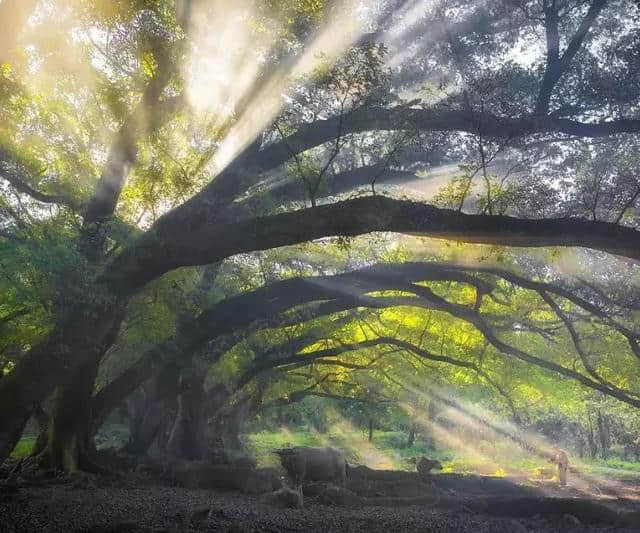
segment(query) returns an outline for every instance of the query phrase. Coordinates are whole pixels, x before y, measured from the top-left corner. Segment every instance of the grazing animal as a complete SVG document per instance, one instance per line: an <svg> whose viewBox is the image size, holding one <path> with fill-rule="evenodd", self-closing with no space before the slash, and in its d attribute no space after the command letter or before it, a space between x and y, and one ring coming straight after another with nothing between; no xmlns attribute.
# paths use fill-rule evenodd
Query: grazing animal
<svg viewBox="0 0 640 533"><path fill-rule="evenodd" d="M305 447L295 447L277 450L274 452L280 456L280 460L283 467L294 481L296 485L301 485L305 480L314 481L330 481L344 486L346 481L346 463L343 451L330 447L321 448Z"/></svg>
<svg viewBox="0 0 640 533"><path fill-rule="evenodd" d="M435 468L441 470L442 466L440 462L436 460L431 460L424 456L421 456L416 465L416 470L420 476L428 476L431 474L431 470Z"/></svg>

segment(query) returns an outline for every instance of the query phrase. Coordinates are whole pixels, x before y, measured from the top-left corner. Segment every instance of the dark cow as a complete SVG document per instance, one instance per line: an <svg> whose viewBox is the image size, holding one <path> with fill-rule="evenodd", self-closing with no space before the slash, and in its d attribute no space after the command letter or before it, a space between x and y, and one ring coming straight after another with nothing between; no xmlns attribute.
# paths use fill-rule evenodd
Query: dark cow
<svg viewBox="0 0 640 533"><path fill-rule="evenodd" d="M329 481L344 486L346 481L346 463L343 451L330 447L321 448L305 447L294 447L274 451L280 456L281 464L297 485L301 485L304 481Z"/></svg>

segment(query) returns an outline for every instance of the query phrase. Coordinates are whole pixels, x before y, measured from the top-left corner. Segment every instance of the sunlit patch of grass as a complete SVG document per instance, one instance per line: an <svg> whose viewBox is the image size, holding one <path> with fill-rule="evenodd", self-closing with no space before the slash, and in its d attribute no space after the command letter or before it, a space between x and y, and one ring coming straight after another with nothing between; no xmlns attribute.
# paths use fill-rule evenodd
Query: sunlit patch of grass
<svg viewBox="0 0 640 533"><path fill-rule="evenodd" d="M595 467L600 467L623 470L640 472L640 462L631 462L616 458L611 458L607 459L594 459L589 462Z"/></svg>
<svg viewBox="0 0 640 533"><path fill-rule="evenodd" d="M621 465L618 467L607 466L608 461L603 461L604 465L599 462L594 463L592 462L586 463L582 465L581 470L588 474L608 479L617 480L635 480L636 482L640 482L640 463L633 463L622 461L620 461Z"/></svg>
<svg viewBox="0 0 640 533"><path fill-rule="evenodd" d="M499 444L489 460L476 454L467 454L453 447L430 449L421 438L410 447L406 446L406 433L374 431L373 441L368 443L367 433L339 422L330 427L326 434L308 429L293 430L283 427L275 431L265 431L244 436L248 450L256 459L260 466L279 466L279 460L272 450L292 446L334 446L344 450L349 463L364 464L374 468L415 471L415 462L411 460L422 455L441 461L443 467L442 474L482 475L501 477L515 476L533 483L548 482L556 478L556 468L543 458L525 454L508 453ZM640 463L627 462L616 459L603 460L584 460L579 463L579 472L605 480L636 480L640 483ZM576 458L571 464L577 464Z"/></svg>
<svg viewBox="0 0 640 533"><path fill-rule="evenodd" d="M246 435L245 440L248 450L256 459L260 466L275 466L280 462L272 450L293 446L334 446L344 450L348 461L359 464L366 464L372 468L383 469L415 470L415 465L410 460L421 455L425 455L441 459L439 455L430 450L422 443L417 443L410 447L403 446L407 435L400 432L385 432L375 431L372 443L368 442L368 438L363 432L341 421L332 426L326 433L320 433L315 430L304 430L292 431L283 427L276 431L267 431Z"/></svg>
<svg viewBox="0 0 640 533"><path fill-rule="evenodd" d="M32 451L36 441L36 437L32 436L25 436L20 439L16 446L11 454L11 457L21 459L28 456Z"/></svg>
<svg viewBox="0 0 640 533"><path fill-rule="evenodd" d="M245 439L248 450L255 458L259 466L266 467L271 467L279 465L279 458L272 452L277 449L295 446L320 446L321 444L313 433L309 431L290 431L287 427L283 427L276 431L262 431L257 433L246 435Z"/></svg>

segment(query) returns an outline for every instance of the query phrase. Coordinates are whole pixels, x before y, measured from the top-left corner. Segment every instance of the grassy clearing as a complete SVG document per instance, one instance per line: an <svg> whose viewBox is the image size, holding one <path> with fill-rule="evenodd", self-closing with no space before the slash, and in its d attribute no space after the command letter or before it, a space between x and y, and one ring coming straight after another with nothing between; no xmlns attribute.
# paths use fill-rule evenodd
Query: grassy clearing
<svg viewBox="0 0 640 533"><path fill-rule="evenodd" d="M364 464L374 468L387 469L414 470L415 466L409 459L424 455L444 461L450 460L452 455L446 451L438 451L430 449L422 442L416 442L412 447L405 447L406 435L399 432L374 432L373 441L369 442L366 434L358 430L350 430L337 426L323 435L313 430L302 430L292 431L287 428L282 428L277 431L264 431L243 436L249 451L254 455L261 466L273 466L279 464L277 456L273 455L273 450L291 446L324 446L329 445L344 449L349 462Z"/></svg>
<svg viewBox="0 0 640 533"><path fill-rule="evenodd" d="M541 458L533 457L522 452L514 452L513 448L497 444L477 443L478 452L468 455L461 454L460 450L446 449L432 450L419 440L411 447L403 447L406 441L406 435L399 432L374 432L373 441L369 443L366 434L359 430L335 426L324 435L312 430L292 430L285 428L275 431L264 431L243 436L249 451L254 455L261 466L275 466L280 463L272 450L292 446L319 446L332 445L345 450L349 462L365 464L373 468L406 470L410 471L416 468L410 459L424 455L437 459L443 464L443 473L478 474L496 476L524 476L533 480L553 479L556 474L554 465ZM573 464L586 474L611 479L640 479L640 463L626 462L618 459L600 460L579 460L575 458Z"/></svg>

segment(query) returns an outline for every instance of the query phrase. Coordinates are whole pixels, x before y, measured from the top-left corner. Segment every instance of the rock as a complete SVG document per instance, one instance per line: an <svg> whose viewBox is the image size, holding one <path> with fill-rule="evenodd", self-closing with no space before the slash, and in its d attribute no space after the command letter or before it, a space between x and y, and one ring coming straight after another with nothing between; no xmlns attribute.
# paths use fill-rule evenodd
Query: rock
<svg viewBox="0 0 640 533"><path fill-rule="evenodd" d="M561 519L561 524L566 527L580 527L581 523L579 519L574 516L570 514L564 514Z"/></svg>
<svg viewBox="0 0 640 533"><path fill-rule="evenodd" d="M311 482L303 484L302 488L304 496L317 496L323 492L330 484L326 482Z"/></svg>
<svg viewBox="0 0 640 533"><path fill-rule="evenodd" d="M350 507L362 505L364 499L353 492L345 488L332 485L328 485L323 492L320 493L319 498L320 502L326 505L332 505L344 507Z"/></svg>
<svg viewBox="0 0 640 533"><path fill-rule="evenodd" d="M300 489L296 490L284 487L276 491L263 495L260 499L262 503L278 507L287 508L303 508L303 496Z"/></svg>
<svg viewBox="0 0 640 533"><path fill-rule="evenodd" d="M189 517L188 522L192 527L197 527L205 523L209 518L211 508L207 506L195 509L191 512Z"/></svg>
<svg viewBox="0 0 640 533"><path fill-rule="evenodd" d="M421 456L416 465L416 469L418 473L422 477L429 477L433 468L441 470L442 466L439 461L430 459L424 456Z"/></svg>
<svg viewBox="0 0 640 533"><path fill-rule="evenodd" d="M282 466L297 485L301 485L305 480L316 481L332 481L344 486L346 479L346 463L344 453L340 450L329 447L323 448L301 447L294 447L274 451L280 456Z"/></svg>

